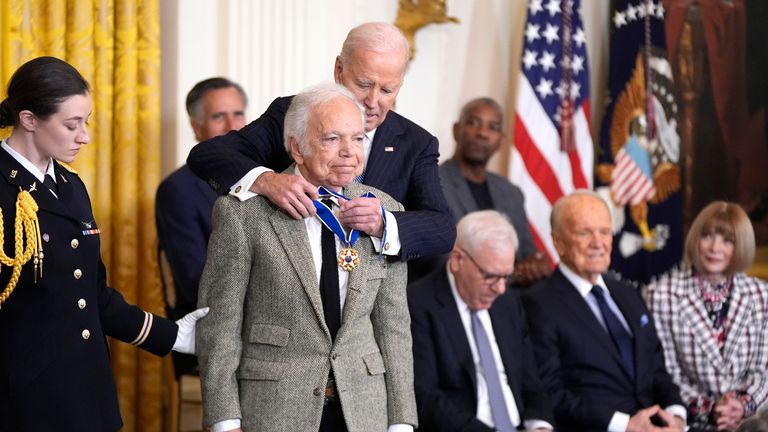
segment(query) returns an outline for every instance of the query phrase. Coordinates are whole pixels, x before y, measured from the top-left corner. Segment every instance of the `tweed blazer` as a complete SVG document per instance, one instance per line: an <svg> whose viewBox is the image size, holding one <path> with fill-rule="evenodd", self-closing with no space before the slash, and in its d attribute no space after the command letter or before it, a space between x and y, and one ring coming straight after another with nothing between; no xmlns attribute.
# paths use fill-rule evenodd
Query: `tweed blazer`
<svg viewBox="0 0 768 432"><path fill-rule="evenodd" d="M686 269L666 276L649 286L649 305L657 325L657 330L664 349L666 366L674 381L679 385L684 402L688 405L704 398L714 402L731 390L746 395L753 401L752 409L764 406L768 396L768 285L763 281L741 273L734 275L729 310L727 319L730 325L726 335L722 353L717 344L701 293L692 270Z"/></svg>
<svg viewBox="0 0 768 432"><path fill-rule="evenodd" d="M202 384L205 426L227 419L240 418L244 431L313 431L319 428L329 370L333 371L344 416L350 432L385 431L391 423L417 424L414 390L410 325L405 288L407 273L404 262L390 262L379 258L367 236L361 235L356 244L362 263L350 273L341 326L333 343L324 319L322 302L304 221L293 219L261 196L242 202L230 196L219 198L214 206L212 235L209 242L208 259L201 281L199 304L211 307L211 313L197 325L197 344ZM388 210L401 210L402 206L382 192L359 184L350 184L342 193L355 197L371 189Z"/></svg>

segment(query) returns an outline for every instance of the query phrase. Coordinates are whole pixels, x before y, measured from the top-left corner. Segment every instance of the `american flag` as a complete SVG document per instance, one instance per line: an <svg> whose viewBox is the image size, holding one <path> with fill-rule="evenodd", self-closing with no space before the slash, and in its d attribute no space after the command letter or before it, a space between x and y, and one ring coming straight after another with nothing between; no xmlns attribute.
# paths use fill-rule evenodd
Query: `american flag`
<svg viewBox="0 0 768 432"><path fill-rule="evenodd" d="M591 188L594 156L590 125L589 77L585 38L579 12L580 0L529 0L521 69L517 93L513 151L510 166L510 179L523 190L525 197L525 208L532 233L540 250L546 251L552 262L556 262L557 254L550 235L549 217L553 205L558 198L578 188Z"/></svg>
<svg viewBox="0 0 768 432"><path fill-rule="evenodd" d="M657 193L653 180L653 176L650 158L647 150L642 148L637 137L632 136L627 144L618 152L611 178L611 195L618 205L635 204L650 200Z"/></svg>
<svg viewBox="0 0 768 432"><path fill-rule="evenodd" d="M672 66L667 58L664 25L665 9L663 0L616 0L611 3L611 40L608 82L608 102L601 126L600 152L596 159L596 190L602 194L608 189L613 208L614 236L611 266L624 280L644 284L675 267L679 262L683 245L682 222L682 197L680 191L680 142L676 122L676 105Z"/></svg>

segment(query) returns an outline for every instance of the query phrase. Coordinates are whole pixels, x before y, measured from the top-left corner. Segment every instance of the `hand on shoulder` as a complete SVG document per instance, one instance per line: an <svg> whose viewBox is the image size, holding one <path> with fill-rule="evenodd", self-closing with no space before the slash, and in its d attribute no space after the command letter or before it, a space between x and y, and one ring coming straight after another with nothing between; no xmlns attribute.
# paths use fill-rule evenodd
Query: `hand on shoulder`
<svg viewBox="0 0 768 432"><path fill-rule="evenodd" d="M318 197L317 188L301 177L295 175L270 172L265 172L256 179L250 189L253 192L266 197L273 203L285 211L292 217L296 219L302 219L315 214L316 210L312 201Z"/></svg>

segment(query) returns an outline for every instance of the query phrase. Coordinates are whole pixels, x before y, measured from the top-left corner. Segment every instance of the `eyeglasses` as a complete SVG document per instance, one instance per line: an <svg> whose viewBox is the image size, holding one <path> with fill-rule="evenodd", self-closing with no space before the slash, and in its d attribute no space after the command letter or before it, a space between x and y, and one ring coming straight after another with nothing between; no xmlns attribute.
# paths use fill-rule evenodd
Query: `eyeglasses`
<svg viewBox="0 0 768 432"><path fill-rule="evenodd" d="M468 252L461 248L460 249L471 261L477 268L481 275L485 284L490 285L495 284L501 280L506 284L512 281L514 276L513 274L502 275L486 272Z"/></svg>

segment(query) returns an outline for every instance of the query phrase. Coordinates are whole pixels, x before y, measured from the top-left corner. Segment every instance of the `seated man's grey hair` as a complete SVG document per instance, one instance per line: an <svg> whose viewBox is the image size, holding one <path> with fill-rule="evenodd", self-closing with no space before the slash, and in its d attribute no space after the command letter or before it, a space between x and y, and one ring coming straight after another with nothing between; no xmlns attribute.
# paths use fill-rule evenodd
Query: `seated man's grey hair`
<svg viewBox="0 0 768 432"><path fill-rule="evenodd" d="M489 247L499 250L503 250L510 247L516 251L518 246L518 238L515 230L506 215L494 210L483 210L469 213L460 219L457 226L457 235L456 246L465 250L471 253L479 252L481 247Z"/></svg>

